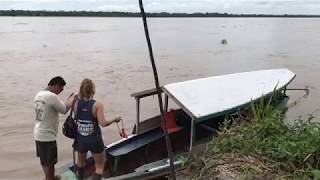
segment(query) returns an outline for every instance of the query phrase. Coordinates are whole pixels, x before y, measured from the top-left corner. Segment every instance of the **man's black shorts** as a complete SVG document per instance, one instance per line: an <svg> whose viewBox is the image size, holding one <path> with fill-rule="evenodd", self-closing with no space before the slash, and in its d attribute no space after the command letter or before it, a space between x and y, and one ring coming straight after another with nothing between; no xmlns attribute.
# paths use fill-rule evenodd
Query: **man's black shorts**
<svg viewBox="0 0 320 180"><path fill-rule="evenodd" d="M42 166L49 166L53 165L57 163L57 145L56 141L44 142L36 141L36 149L37 157L39 157Z"/></svg>

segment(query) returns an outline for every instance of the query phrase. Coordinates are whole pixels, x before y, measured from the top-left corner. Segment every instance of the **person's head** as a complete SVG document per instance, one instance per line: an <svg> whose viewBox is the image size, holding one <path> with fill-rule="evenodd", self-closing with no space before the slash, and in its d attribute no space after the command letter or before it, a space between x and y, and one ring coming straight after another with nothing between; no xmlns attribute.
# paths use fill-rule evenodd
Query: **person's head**
<svg viewBox="0 0 320 180"><path fill-rule="evenodd" d="M80 86L79 94L80 98L83 98L88 99L93 97L95 93L95 86L92 80L91 80L87 78L83 80Z"/></svg>
<svg viewBox="0 0 320 180"><path fill-rule="evenodd" d="M66 84L65 80L60 76L57 76L53 78L49 81L48 85L48 89L52 92L56 94L58 94L62 92L64 88L64 87Z"/></svg>

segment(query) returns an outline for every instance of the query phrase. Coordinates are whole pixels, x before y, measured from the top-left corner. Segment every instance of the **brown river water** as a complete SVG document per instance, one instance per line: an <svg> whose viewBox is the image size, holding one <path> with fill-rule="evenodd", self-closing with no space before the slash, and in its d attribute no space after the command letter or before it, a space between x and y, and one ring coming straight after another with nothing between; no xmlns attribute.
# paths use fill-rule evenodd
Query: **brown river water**
<svg viewBox="0 0 320 180"><path fill-rule="evenodd" d="M133 93L155 87L141 18L112 18L20 17L0 17L0 81L1 85L0 90L0 179L42 179L43 176L39 161L35 154L35 144L33 139L34 113L32 100L35 94L45 87L51 77L61 75L67 80L67 86L60 96L64 99L72 92L78 90L82 78L90 78L94 80L97 87L96 98L104 102L106 118L111 118L117 115L122 115L128 133L130 132L135 121L135 100L129 96ZM148 20L150 33L161 85L168 83L208 76L263 69L276 68L288 68L298 75L290 86L292 88L303 88L308 85L311 91L307 98L301 98L303 92L289 92L291 99L289 103L298 102L289 109L287 116L289 122L299 117L306 118L311 113L319 120L320 110L320 42L320 18L154 18ZM60 131L58 135L58 168L72 159L71 141L63 136ZM151 97L143 100L141 109L142 119L157 114L159 110L156 97ZM103 137L106 145L120 139L115 124L103 129ZM66 116L60 115L60 127ZM226 39L228 44L221 44L221 39Z"/></svg>

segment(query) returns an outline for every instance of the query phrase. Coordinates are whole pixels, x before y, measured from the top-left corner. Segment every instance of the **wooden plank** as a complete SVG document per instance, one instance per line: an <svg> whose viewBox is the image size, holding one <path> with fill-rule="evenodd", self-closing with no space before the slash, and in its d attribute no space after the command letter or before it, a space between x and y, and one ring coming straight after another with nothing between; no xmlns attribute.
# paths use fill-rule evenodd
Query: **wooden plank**
<svg viewBox="0 0 320 180"><path fill-rule="evenodd" d="M135 97L136 99L139 98L139 99L145 97L157 94L157 89L155 88L147 90L146 90L139 92L131 94L131 97ZM162 89L162 87L160 88ZM162 94L162 90L161 91Z"/></svg>

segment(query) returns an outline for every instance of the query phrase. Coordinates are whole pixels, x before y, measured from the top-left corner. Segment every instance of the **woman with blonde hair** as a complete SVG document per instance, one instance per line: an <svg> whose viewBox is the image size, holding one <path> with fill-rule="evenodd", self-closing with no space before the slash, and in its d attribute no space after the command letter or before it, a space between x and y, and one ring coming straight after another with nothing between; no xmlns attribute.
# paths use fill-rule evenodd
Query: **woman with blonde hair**
<svg viewBox="0 0 320 180"><path fill-rule="evenodd" d="M86 155L88 151L91 151L95 162L95 172L93 176L93 180L97 180L102 178L104 167L105 161L104 144L102 138L100 126L105 127L110 125L115 122L119 122L121 119L121 117L117 117L111 120L106 120L104 114L104 108L102 103L93 99L95 92L95 86L92 80L88 79L84 79L81 84L79 92L79 98L75 105L75 117L77 124L77 134L75 140L75 149L78 153L78 178L81 180L84 178L84 169L86 161Z"/></svg>

